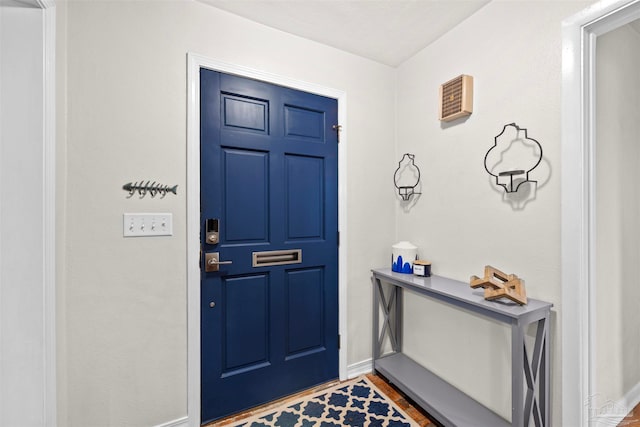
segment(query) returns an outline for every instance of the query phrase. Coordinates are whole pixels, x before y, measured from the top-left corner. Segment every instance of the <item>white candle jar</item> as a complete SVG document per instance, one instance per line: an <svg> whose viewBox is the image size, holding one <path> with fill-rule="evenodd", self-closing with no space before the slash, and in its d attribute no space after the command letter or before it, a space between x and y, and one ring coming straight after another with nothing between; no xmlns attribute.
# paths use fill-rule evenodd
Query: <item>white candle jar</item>
<svg viewBox="0 0 640 427"><path fill-rule="evenodd" d="M392 245L392 271L400 273L411 274L413 273L413 263L417 258L417 247L409 242L407 241L402 241Z"/></svg>

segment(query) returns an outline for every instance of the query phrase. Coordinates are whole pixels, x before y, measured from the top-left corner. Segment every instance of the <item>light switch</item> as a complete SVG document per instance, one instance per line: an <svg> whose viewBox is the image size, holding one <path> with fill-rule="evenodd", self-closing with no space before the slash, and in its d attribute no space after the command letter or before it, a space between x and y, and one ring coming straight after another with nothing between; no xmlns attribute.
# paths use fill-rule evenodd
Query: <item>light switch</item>
<svg viewBox="0 0 640 427"><path fill-rule="evenodd" d="M123 213L123 237L166 236L170 236L173 234L172 225L172 213Z"/></svg>

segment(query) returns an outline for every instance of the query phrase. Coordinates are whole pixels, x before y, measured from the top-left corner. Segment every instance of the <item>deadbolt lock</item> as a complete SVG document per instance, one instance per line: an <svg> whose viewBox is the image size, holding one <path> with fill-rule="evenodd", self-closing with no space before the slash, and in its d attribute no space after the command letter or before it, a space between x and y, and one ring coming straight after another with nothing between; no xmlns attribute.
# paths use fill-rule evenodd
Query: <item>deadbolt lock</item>
<svg viewBox="0 0 640 427"><path fill-rule="evenodd" d="M211 244L219 244L219 220L214 218L215 219L207 219L205 223L206 229L205 235L206 243Z"/></svg>

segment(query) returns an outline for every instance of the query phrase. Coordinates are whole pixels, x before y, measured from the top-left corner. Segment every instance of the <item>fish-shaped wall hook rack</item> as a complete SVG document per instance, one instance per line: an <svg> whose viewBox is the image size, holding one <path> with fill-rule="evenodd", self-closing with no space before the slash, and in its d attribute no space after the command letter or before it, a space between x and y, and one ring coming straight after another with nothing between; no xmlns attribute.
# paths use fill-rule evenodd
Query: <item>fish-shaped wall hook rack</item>
<svg viewBox="0 0 640 427"><path fill-rule="evenodd" d="M177 189L178 185L171 186L160 184L155 181L151 182L150 180L145 181L143 179L142 181L133 183L129 182L122 186L123 190L130 192L129 193L128 198L131 198L137 191L141 199L149 193L151 197L155 197L158 194L160 194L160 198L164 198L167 193L172 193L177 195Z"/></svg>

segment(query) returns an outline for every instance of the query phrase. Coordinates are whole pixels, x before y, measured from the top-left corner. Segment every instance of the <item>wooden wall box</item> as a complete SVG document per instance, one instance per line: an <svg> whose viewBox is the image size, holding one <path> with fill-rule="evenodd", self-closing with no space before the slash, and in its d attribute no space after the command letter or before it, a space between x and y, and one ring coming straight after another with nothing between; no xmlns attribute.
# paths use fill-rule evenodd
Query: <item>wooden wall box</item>
<svg viewBox="0 0 640 427"><path fill-rule="evenodd" d="M470 115L473 111L473 77L468 75L461 75L441 85L439 92L440 96L439 111L439 119L446 122L454 120L458 118Z"/></svg>

